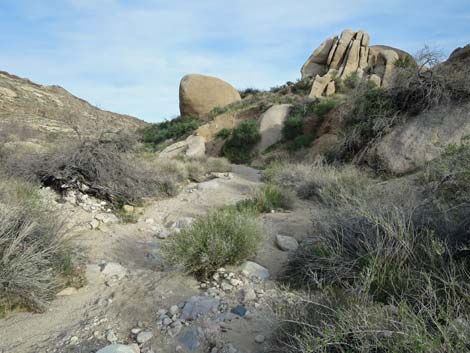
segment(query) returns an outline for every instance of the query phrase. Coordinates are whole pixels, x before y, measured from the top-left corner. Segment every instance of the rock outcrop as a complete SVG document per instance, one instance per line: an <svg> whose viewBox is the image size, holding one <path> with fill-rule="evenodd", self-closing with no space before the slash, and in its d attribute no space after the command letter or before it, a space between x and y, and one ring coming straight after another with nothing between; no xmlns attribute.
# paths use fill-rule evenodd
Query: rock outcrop
<svg viewBox="0 0 470 353"><path fill-rule="evenodd" d="M289 114L291 109L291 105L287 104L282 104L280 105L274 105L263 114L260 118L260 128L261 140L257 146L256 145L256 150L260 152L265 151L269 147L281 140L283 134L281 134L284 122L287 118Z"/></svg>
<svg viewBox="0 0 470 353"><path fill-rule="evenodd" d="M324 41L313 53L302 67L301 72L303 79L308 77L315 78L310 95L311 98L333 95L336 91L335 80L339 79L343 80L356 73L359 78L366 78L370 80L380 87L389 87L392 83L395 64L399 59L412 58L408 53L398 49L386 46L369 46L370 40L370 35L366 32L362 30L356 32L349 29L345 29L340 36L333 36Z"/></svg>
<svg viewBox="0 0 470 353"><path fill-rule="evenodd" d="M420 114L408 122L395 128L377 143L369 153L368 160L372 163L379 163L381 168L386 170L395 174L403 174L411 172L422 166L427 162L436 158L441 155L446 146L450 144L460 145L464 137L470 135L470 107L468 104L461 107L453 108L441 108Z"/></svg>
<svg viewBox="0 0 470 353"><path fill-rule="evenodd" d="M159 156L165 158L171 158L182 155L189 157L201 157L205 155L206 150L205 145L206 141L204 137L195 135L190 135L187 139L175 143L170 145L160 152Z"/></svg>
<svg viewBox="0 0 470 353"><path fill-rule="evenodd" d="M232 86L226 82L215 77L195 74L191 74L183 77L180 83L179 93L180 109L181 116L191 116L203 118L212 110L217 107L224 107L230 104L241 100L239 92Z"/></svg>

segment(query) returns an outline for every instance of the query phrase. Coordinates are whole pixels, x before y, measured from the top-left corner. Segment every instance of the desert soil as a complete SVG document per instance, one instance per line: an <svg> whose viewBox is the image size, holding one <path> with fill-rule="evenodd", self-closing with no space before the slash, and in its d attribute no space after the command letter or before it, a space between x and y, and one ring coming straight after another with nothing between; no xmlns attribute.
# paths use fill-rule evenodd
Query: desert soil
<svg viewBox="0 0 470 353"><path fill-rule="evenodd" d="M253 261L267 268L271 275L269 280L250 282L238 274L238 268L227 269L227 273L234 273L243 283L241 287L231 289L217 296L227 307L227 312L209 319L201 317L174 333L162 331L158 311L178 304L180 312L185 302L193 296L206 295L207 290L193 277L165 265L159 256L159 247L165 240L155 235L174 229L215 208L232 204L249 197L260 182L258 171L247 167L235 166L231 175L185 186L181 193L173 198L149 202L142 211L137 223L130 224L120 223L101 224L99 228L91 230L84 227L74 232L72 240L76 247L85 255L87 284L76 292L56 298L45 313L14 313L0 321L0 353L35 353L58 352L92 353L114 342L125 344L136 343L136 337L130 331L136 329L151 333L152 337L140 346L141 352L209 352L215 344L229 352L269 352L269 337L275 325L263 300L275 286L275 281L290 253L278 249L273 238L278 234L293 236L300 241L311 233L312 227L310 221L311 205L297 199L294 209L286 212L275 212L260 217L268 235ZM198 329L196 344L192 345L181 338L187 331ZM242 299L247 285L256 290L256 299L249 302ZM230 309L241 304L249 313L243 317L230 313ZM120 264L114 277L106 275L103 269L109 264ZM70 217L87 218L87 212L74 210ZM261 336L267 337L265 342L256 342Z"/></svg>

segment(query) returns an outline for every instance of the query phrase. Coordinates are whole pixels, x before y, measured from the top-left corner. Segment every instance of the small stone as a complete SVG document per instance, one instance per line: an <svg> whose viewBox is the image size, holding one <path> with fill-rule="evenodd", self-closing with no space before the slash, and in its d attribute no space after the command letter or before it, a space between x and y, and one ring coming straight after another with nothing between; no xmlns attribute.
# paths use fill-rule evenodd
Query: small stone
<svg viewBox="0 0 470 353"><path fill-rule="evenodd" d="M69 343L70 345L74 345L78 344L79 340L80 339L76 336L72 336L70 339Z"/></svg>
<svg viewBox="0 0 470 353"><path fill-rule="evenodd" d="M239 305L235 307L231 310L231 313L235 314L241 317L242 317L246 314L247 310L244 306Z"/></svg>
<svg viewBox="0 0 470 353"><path fill-rule="evenodd" d="M167 239L170 235L171 233L167 230L162 230L160 231L156 234L157 238L162 239Z"/></svg>
<svg viewBox="0 0 470 353"><path fill-rule="evenodd" d="M177 305L172 305L174 306L171 306L169 311L171 315L174 315L178 313L179 309Z"/></svg>
<svg viewBox="0 0 470 353"><path fill-rule="evenodd" d="M278 248L283 251L296 251L298 247L298 243L296 239L292 237L278 234L275 238L275 242Z"/></svg>
<svg viewBox="0 0 470 353"><path fill-rule="evenodd" d="M253 301L257 299L257 296L255 292L252 288L248 288L250 289L245 289L243 293L244 295L244 300L247 302Z"/></svg>
<svg viewBox="0 0 470 353"><path fill-rule="evenodd" d="M134 336L135 335L139 334L142 330L139 328L133 328L132 330L131 328L131 332Z"/></svg>
<svg viewBox="0 0 470 353"><path fill-rule="evenodd" d="M101 272L107 277L116 278L120 280L125 277L127 273L127 269L117 263L111 262L110 263L106 263L102 268Z"/></svg>
<svg viewBox="0 0 470 353"><path fill-rule="evenodd" d="M106 339L109 343L113 343L117 342L117 338L115 334L112 330L108 330L106 334Z"/></svg>
<svg viewBox="0 0 470 353"><path fill-rule="evenodd" d="M256 337L255 335L255 342L259 344L263 343L265 340L265 336L261 335L257 335Z"/></svg>
<svg viewBox="0 0 470 353"><path fill-rule="evenodd" d="M225 281L224 280L221 284L221 287L223 291L227 292L232 290L233 288L233 286L227 282Z"/></svg>
<svg viewBox="0 0 470 353"><path fill-rule="evenodd" d="M231 278L229 282L230 282L231 285L237 287L242 285L243 283L242 281L236 278Z"/></svg>
<svg viewBox="0 0 470 353"><path fill-rule="evenodd" d="M184 321L197 319L199 316L211 313L216 313L218 309L219 304L219 300L208 297L200 296L194 296L187 300L183 307L180 319Z"/></svg>
<svg viewBox="0 0 470 353"><path fill-rule="evenodd" d="M184 332L180 338L179 337L179 342L190 351L195 351L201 344L199 340L199 336L198 331L197 329L193 327Z"/></svg>
<svg viewBox="0 0 470 353"><path fill-rule="evenodd" d="M117 344L113 344L108 346L107 346L97 351L96 353L139 353L141 352L134 350L132 346Z"/></svg>
<svg viewBox="0 0 470 353"><path fill-rule="evenodd" d="M143 344L148 341L153 337L153 333L149 331L143 331L145 332L140 332L137 336L136 340L139 344Z"/></svg>
<svg viewBox="0 0 470 353"><path fill-rule="evenodd" d="M254 262L250 261L245 261L240 267L242 274L249 278L255 277L263 280L267 280L269 277L269 271L264 267Z"/></svg>
<svg viewBox="0 0 470 353"><path fill-rule="evenodd" d="M169 326L173 321L168 317L167 317L162 320L162 324L165 326Z"/></svg>

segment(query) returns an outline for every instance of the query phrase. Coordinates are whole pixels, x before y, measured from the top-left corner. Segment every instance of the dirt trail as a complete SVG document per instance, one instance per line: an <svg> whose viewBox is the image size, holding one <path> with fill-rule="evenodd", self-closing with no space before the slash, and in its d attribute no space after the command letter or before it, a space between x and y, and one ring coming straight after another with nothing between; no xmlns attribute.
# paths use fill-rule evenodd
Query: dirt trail
<svg viewBox="0 0 470 353"><path fill-rule="evenodd" d="M95 230L82 231L74 237L74 242L82 248L87 258L86 275L89 283L73 295L56 298L48 311L40 314L18 313L0 321L0 353L93 352L109 344L107 335L111 330L119 343L131 343L130 333L132 328L141 327L154 333L152 340L146 343L141 352L175 352L179 339L160 333L156 326L158 309L167 308L183 302L192 296L201 294L200 284L193 278L164 267L158 255L159 245L166 240L157 238L156 234L178 227L215 208L231 204L248 197L260 183L258 172L251 168L236 165L230 177L213 179L202 183L189 185L176 197L151 203L145 207L144 212L136 224L110 224ZM273 276L278 273L287 259L287 253L276 248L273 239L274 235L280 233L291 235L300 240L311 231L309 205L299 203L292 212L276 213L261 216L269 235L254 261L268 268ZM270 324L265 318L254 315L248 320L236 320L229 323L222 334L223 339L244 352L260 351L260 346L247 336L253 337L258 333L269 334ZM110 263L120 264L123 273L119 281L102 274L103 266Z"/></svg>

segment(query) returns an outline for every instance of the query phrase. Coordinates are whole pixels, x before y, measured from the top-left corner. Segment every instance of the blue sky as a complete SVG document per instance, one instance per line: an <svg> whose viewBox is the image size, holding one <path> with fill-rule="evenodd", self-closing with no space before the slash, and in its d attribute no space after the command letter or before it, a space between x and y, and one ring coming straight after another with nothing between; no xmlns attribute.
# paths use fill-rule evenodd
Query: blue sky
<svg viewBox="0 0 470 353"><path fill-rule="evenodd" d="M187 73L202 73L216 76L226 80L238 88L267 88L300 78L300 67L313 50L327 37L345 28L364 29L370 33L372 44L392 45L414 53L425 44L441 50L447 55L455 48L470 43L470 0L448 0L439 2L427 0L320 0L169 0L0 0L0 69L32 80L42 84L59 84L74 94L104 109L133 115L148 121L158 121L178 115L178 87L180 78Z"/></svg>

